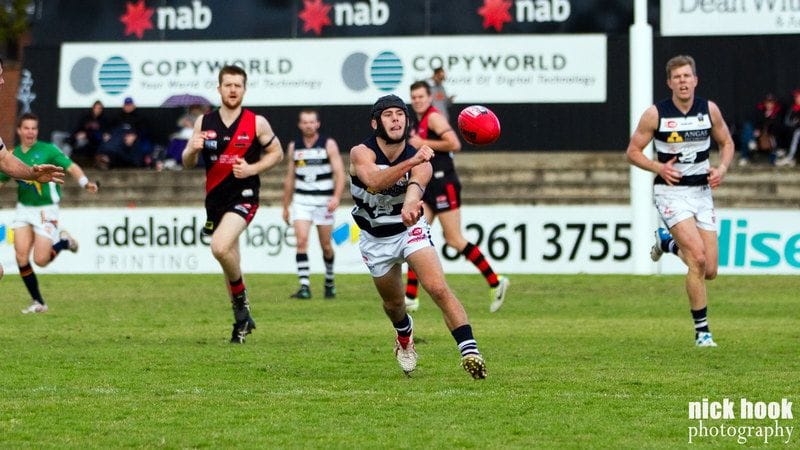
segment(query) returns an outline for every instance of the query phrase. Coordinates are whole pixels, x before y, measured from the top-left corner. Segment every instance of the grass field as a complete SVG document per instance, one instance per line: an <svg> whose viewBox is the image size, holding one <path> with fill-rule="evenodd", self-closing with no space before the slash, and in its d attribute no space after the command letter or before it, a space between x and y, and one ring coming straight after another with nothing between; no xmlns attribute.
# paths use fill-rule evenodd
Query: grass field
<svg viewBox="0 0 800 450"><path fill-rule="evenodd" d="M28 299L18 275L6 275L0 286L0 448L235 448L594 448L688 447L688 428L698 423L688 418L688 403L702 398L763 401L800 400L798 349L800 325L798 277L721 277L710 284L710 323L719 348L696 349L681 277L515 275L505 308L493 315L488 312L488 289L478 275L449 276L449 282L465 304L488 367L489 378L477 382L460 368L457 349L437 310L424 294L421 310L414 314L419 365L412 378L404 377L392 354L393 332L367 275L338 277L338 300L321 300L321 278L313 277L315 300L304 302L286 299L295 287L295 276L247 276L257 329L244 346L229 345L231 314L220 275L39 276L51 312L33 316L20 315ZM690 446L740 447L734 438L707 437ZM798 447L800 436L789 440L772 438L769 446ZM736 419L734 425L769 425L774 421ZM745 446L764 445L763 439L751 438ZM792 427L799 421L786 419L779 424Z"/></svg>

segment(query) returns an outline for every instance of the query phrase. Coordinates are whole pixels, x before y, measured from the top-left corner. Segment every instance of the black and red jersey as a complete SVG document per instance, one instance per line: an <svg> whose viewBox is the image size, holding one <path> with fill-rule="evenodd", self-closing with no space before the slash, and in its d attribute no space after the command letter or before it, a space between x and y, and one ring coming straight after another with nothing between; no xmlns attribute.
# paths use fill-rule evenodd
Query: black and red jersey
<svg viewBox="0 0 800 450"><path fill-rule="evenodd" d="M441 172L446 174L455 171L452 152L435 151L433 157L430 161L434 174L437 172ZM431 113L436 112L440 112L437 108L430 106L425 112L415 125L415 132L423 139L440 139L441 137L432 130L428 129L428 121Z"/></svg>
<svg viewBox="0 0 800 450"><path fill-rule="evenodd" d="M261 146L256 136L256 114L247 109L242 109L240 115L229 127L224 124L218 110L205 114L202 120L202 131L206 133L206 137L202 151L202 156L206 170L206 206L222 207L238 203L258 203L260 183L260 177L256 175L241 179L235 178L232 171L237 158L242 158L251 164L260 160L262 153Z"/></svg>

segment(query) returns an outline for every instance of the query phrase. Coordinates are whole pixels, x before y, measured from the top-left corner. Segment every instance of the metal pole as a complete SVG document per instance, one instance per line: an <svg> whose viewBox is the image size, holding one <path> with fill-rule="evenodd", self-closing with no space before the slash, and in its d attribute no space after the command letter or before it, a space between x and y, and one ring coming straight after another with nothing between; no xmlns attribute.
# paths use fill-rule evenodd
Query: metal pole
<svg viewBox="0 0 800 450"><path fill-rule="evenodd" d="M633 133L641 115L653 102L652 76L653 72L653 29L647 22L647 0L634 0L634 22L629 31L630 95L630 132ZM657 266L650 259L648 249L652 243L656 223L653 204L652 176L650 172L631 166L630 173L630 182L632 221L633 273L638 274L654 274ZM652 143L643 151L647 157L653 158Z"/></svg>

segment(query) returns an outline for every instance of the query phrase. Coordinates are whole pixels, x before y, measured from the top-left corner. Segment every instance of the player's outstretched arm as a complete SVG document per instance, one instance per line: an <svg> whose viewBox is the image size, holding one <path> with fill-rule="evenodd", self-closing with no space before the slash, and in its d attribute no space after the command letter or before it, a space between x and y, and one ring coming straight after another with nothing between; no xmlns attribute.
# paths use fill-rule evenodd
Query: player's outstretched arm
<svg viewBox="0 0 800 450"><path fill-rule="evenodd" d="M91 193L97 193L99 186L95 182L89 181L81 167L76 163L73 162L69 167L67 171L71 176L77 180L80 186L86 190Z"/></svg>
<svg viewBox="0 0 800 450"><path fill-rule="evenodd" d="M414 167L424 163L429 165L428 161L433 157L433 151L428 147L424 146L416 153L414 157L403 161L396 165L388 167L382 170L377 166L375 156L371 149L362 144L352 148L350 153L351 161L351 173L355 173L357 177L371 189L378 191L384 190L392 186Z"/></svg>
<svg viewBox="0 0 800 450"><path fill-rule="evenodd" d="M0 141L0 171L13 178L25 180L33 180L44 183L53 181L62 185L64 176L63 168L49 164L45 164L28 166L11 153L5 146L1 138Z"/></svg>
<svg viewBox="0 0 800 450"><path fill-rule="evenodd" d="M417 223L423 211L423 202L422 198L428 183L432 175L432 168L431 164L421 164L416 166L411 170L401 214L404 225L411 226Z"/></svg>

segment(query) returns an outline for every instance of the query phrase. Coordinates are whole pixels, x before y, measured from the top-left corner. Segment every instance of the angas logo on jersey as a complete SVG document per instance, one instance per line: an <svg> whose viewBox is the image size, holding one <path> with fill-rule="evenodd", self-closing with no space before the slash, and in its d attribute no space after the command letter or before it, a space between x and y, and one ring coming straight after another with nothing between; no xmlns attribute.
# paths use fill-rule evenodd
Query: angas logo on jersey
<svg viewBox="0 0 800 450"><path fill-rule="evenodd" d="M668 138L667 137L667 142L670 143L675 143L684 142L683 138L680 134L676 132L672 132Z"/></svg>

